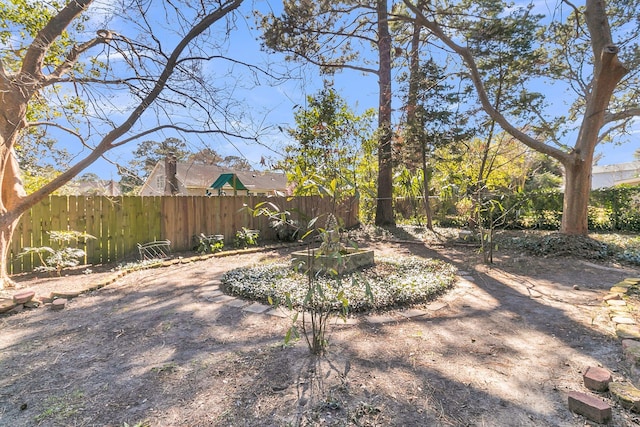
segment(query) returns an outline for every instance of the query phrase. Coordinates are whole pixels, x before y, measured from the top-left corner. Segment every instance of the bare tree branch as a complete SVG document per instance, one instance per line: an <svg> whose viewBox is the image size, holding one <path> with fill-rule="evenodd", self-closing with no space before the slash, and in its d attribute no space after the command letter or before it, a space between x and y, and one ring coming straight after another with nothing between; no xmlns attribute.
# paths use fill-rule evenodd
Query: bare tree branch
<svg viewBox="0 0 640 427"><path fill-rule="evenodd" d="M250 141L257 141L257 138L244 135L242 135L219 129L195 129L183 127L173 124L166 124L149 129L113 144L113 147L118 147L147 135L166 129L173 129L183 133L202 134L220 134Z"/></svg>
<svg viewBox="0 0 640 427"><path fill-rule="evenodd" d="M33 206L53 191L65 184L109 150L120 145L116 140L128 132L138 121L142 115L156 100L167 85L169 78L173 73L181 55L193 40L200 35L213 24L239 7L243 0L229 0L215 10L198 21L178 43L170 55L153 87L137 106L121 124L105 135L97 146L84 158L35 192L20 201L13 211L21 213Z"/></svg>
<svg viewBox="0 0 640 427"><path fill-rule="evenodd" d="M98 37L79 45L75 45L70 51L62 64L57 67L55 71L45 78L42 85L47 85L59 78L73 69L80 55L95 46L103 43L107 43L112 37L111 31L101 30L98 33Z"/></svg>
<svg viewBox="0 0 640 427"><path fill-rule="evenodd" d="M70 128L63 126L58 123L54 122L28 122L25 127L33 127L50 126L58 128L65 132L70 134L77 138L81 143L84 146L88 148L93 148L88 145L83 137L76 131Z"/></svg>
<svg viewBox="0 0 640 427"><path fill-rule="evenodd" d="M52 18L36 36L30 45L24 57L20 74L24 78L29 77L34 80L30 82L33 85L39 84L43 79L42 70L42 66L46 53L56 39L61 35L74 19L87 9L93 0L75 0L69 2L56 16ZM31 91L36 90L37 86L32 86Z"/></svg>
<svg viewBox="0 0 640 427"><path fill-rule="evenodd" d="M624 131L630 123L632 118L633 117L629 117L613 126L608 128L598 136L598 143L602 142L603 141L610 135L615 133L619 131Z"/></svg>
<svg viewBox="0 0 640 427"><path fill-rule="evenodd" d="M640 117L640 107L630 108L626 110L614 113L609 112L605 114L604 123L607 124L621 120L629 119L635 117Z"/></svg>

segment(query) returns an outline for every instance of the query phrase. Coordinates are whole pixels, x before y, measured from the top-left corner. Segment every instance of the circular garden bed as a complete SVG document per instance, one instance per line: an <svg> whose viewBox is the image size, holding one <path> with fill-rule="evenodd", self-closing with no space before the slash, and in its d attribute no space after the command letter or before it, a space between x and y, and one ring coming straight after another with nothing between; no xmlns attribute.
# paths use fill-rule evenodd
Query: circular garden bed
<svg viewBox="0 0 640 427"><path fill-rule="evenodd" d="M323 275L315 276L311 279L306 275L293 269L290 262L273 262L246 268L237 268L226 273L221 281L226 292L246 299L273 304L286 302L296 309L304 309L310 285L322 296L320 304L327 310L341 311L347 303L349 312L363 312L376 311L423 303L432 300L454 284L456 267L440 260L411 257L381 258L373 265L339 277Z"/></svg>

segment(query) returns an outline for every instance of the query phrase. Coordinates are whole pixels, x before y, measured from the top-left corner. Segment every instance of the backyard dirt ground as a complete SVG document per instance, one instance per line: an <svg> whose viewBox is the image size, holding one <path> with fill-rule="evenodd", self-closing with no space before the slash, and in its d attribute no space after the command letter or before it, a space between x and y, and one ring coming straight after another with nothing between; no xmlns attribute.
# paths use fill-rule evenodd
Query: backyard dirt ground
<svg viewBox="0 0 640 427"><path fill-rule="evenodd" d="M103 288L70 300L62 311L39 308L0 317L0 426L295 426L299 425L358 426L579 426L595 424L568 410L567 396L570 391L585 391L582 375L587 366L601 366L611 371L616 381L632 379L602 300L608 289L623 278L640 276L639 270L566 258L537 258L509 252L496 252L493 265L483 265L474 247L424 244L420 242L369 242L377 253L441 258L458 266L460 281L435 301L406 310L357 316L331 327L329 352L322 358L311 357L303 340L291 346L282 346L289 319L245 311L237 301L214 302L215 280L231 268L288 255L288 249L210 259L131 273ZM39 291L47 287L72 288L110 273L96 273L45 280L27 276L17 278L20 286ZM613 405L613 426L640 426L640 416L621 408L604 393L597 396Z"/></svg>

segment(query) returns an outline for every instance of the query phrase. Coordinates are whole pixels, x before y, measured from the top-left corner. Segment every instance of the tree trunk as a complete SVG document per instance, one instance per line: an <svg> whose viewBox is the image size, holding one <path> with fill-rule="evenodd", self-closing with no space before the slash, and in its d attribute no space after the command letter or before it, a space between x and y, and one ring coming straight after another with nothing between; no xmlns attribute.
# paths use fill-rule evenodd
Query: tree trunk
<svg viewBox="0 0 640 427"><path fill-rule="evenodd" d="M590 162L578 160L564 165L565 169L565 187L563 203L563 213L560 233L572 235L588 235L588 206L590 194L592 166Z"/></svg>
<svg viewBox="0 0 640 427"><path fill-rule="evenodd" d="M10 279L8 271L8 261L11 242L14 231L23 212L15 209L16 205L26 196L20 176L20 170L14 152L11 150L6 153L5 160L2 164L4 172L2 182L2 212L0 215L0 289L12 287L15 287L15 283Z"/></svg>
<svg viewBox="0 0 640 427"><path fill-rule="evenodd" d="M387 4L387 0L377 0L377 7L379 39L378 43L379 57L379 135L378 158L379 167L375 224L379 226L395 226L393 206L392 136L391 129L391 38L389 31Z"/></svg>
<svg viewBox="0 0 640 427"><path fill-rule="evenodd" d="M10 77L5 73L4 69L0 69L0 105L10 106L0 114L0 249L0 289L14 287L15 283L10 278L8 272L8 256L13 233L22 213L14 208L26 197L20 174L20 169L13 149L16 139L24 126L29 92L16 87Z"/></svg>
<svg viewBox="0 0 640 427"><path fill-rule="evenodd" d="M429 189L430 185L430 173L427 166L426 154L426 150L424 144L422 146L422 160L423 182L423 191L425 207L425 211L427 220L427 227L430 231L434 231L433 224L433 215L430 204L430 193Z"/></svg>
<svg viewBox="0 0 640 427"><path fill-rule="evenodd" d="M9 259L11 242L14 230L19 221L20 217L11 222L6 222L4 221L0 222L0 289L13 288L15 287L15 282L10 278L9 271Z"/></svg>

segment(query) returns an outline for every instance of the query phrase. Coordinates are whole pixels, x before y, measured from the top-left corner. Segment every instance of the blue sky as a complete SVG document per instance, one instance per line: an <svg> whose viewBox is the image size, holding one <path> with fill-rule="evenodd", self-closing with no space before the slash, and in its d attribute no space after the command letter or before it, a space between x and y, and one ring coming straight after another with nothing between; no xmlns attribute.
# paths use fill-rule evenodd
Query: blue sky
<svg viewBox="0 0 640 427"><path fill-rule="evenodd" d="M280 130L294 125L293 115L295 106L304 105L306 96L315 94L322 86L322 78L317 71L310 68L297 68L295 73L296 79L276 86L270 86L264 78L261 85L248 84L246 88L237 88L234 93L238 101L246 102L246 108L255 123L259 123L268 130L260 137L261 144L247 144L239 140L232 140L212 137L205 140L192 139L188 136L180 138L187 141L192 150L209 146L224 155L244 156L255 168L260 168L260 160L264 157L274 158L281 152L284 145L289 142L287 135ZM369 108L376 108L378 100L377 77L353 71L345 71L334 76L334 87L357 114ZM253 22L240 19L238 23L238 30L232 34L229 49L235 58L257 64L271 62L282 65L284 60L282 55L269 55L261 51L257 38L259 32L248 29L253 26ZM640 133L636 126L636 132L632 137L631 142L621 145L606 144L598 147L596 152L604 154L598 165L603 165L634 161L633 152L640 147ZM105 179L119 179L115 165L106 161L100 160L84 172L93 172ZM135 147L135 141L106 155L113 162L125 163L130 160L130 153ZM178 136L170 133L144 138L160 141L169 136ZM400 104L396 101L393 108L398 108ZM568 140L568 144L573 145L574 141ZM242 70L236 67L237 73Z"/></svg>

